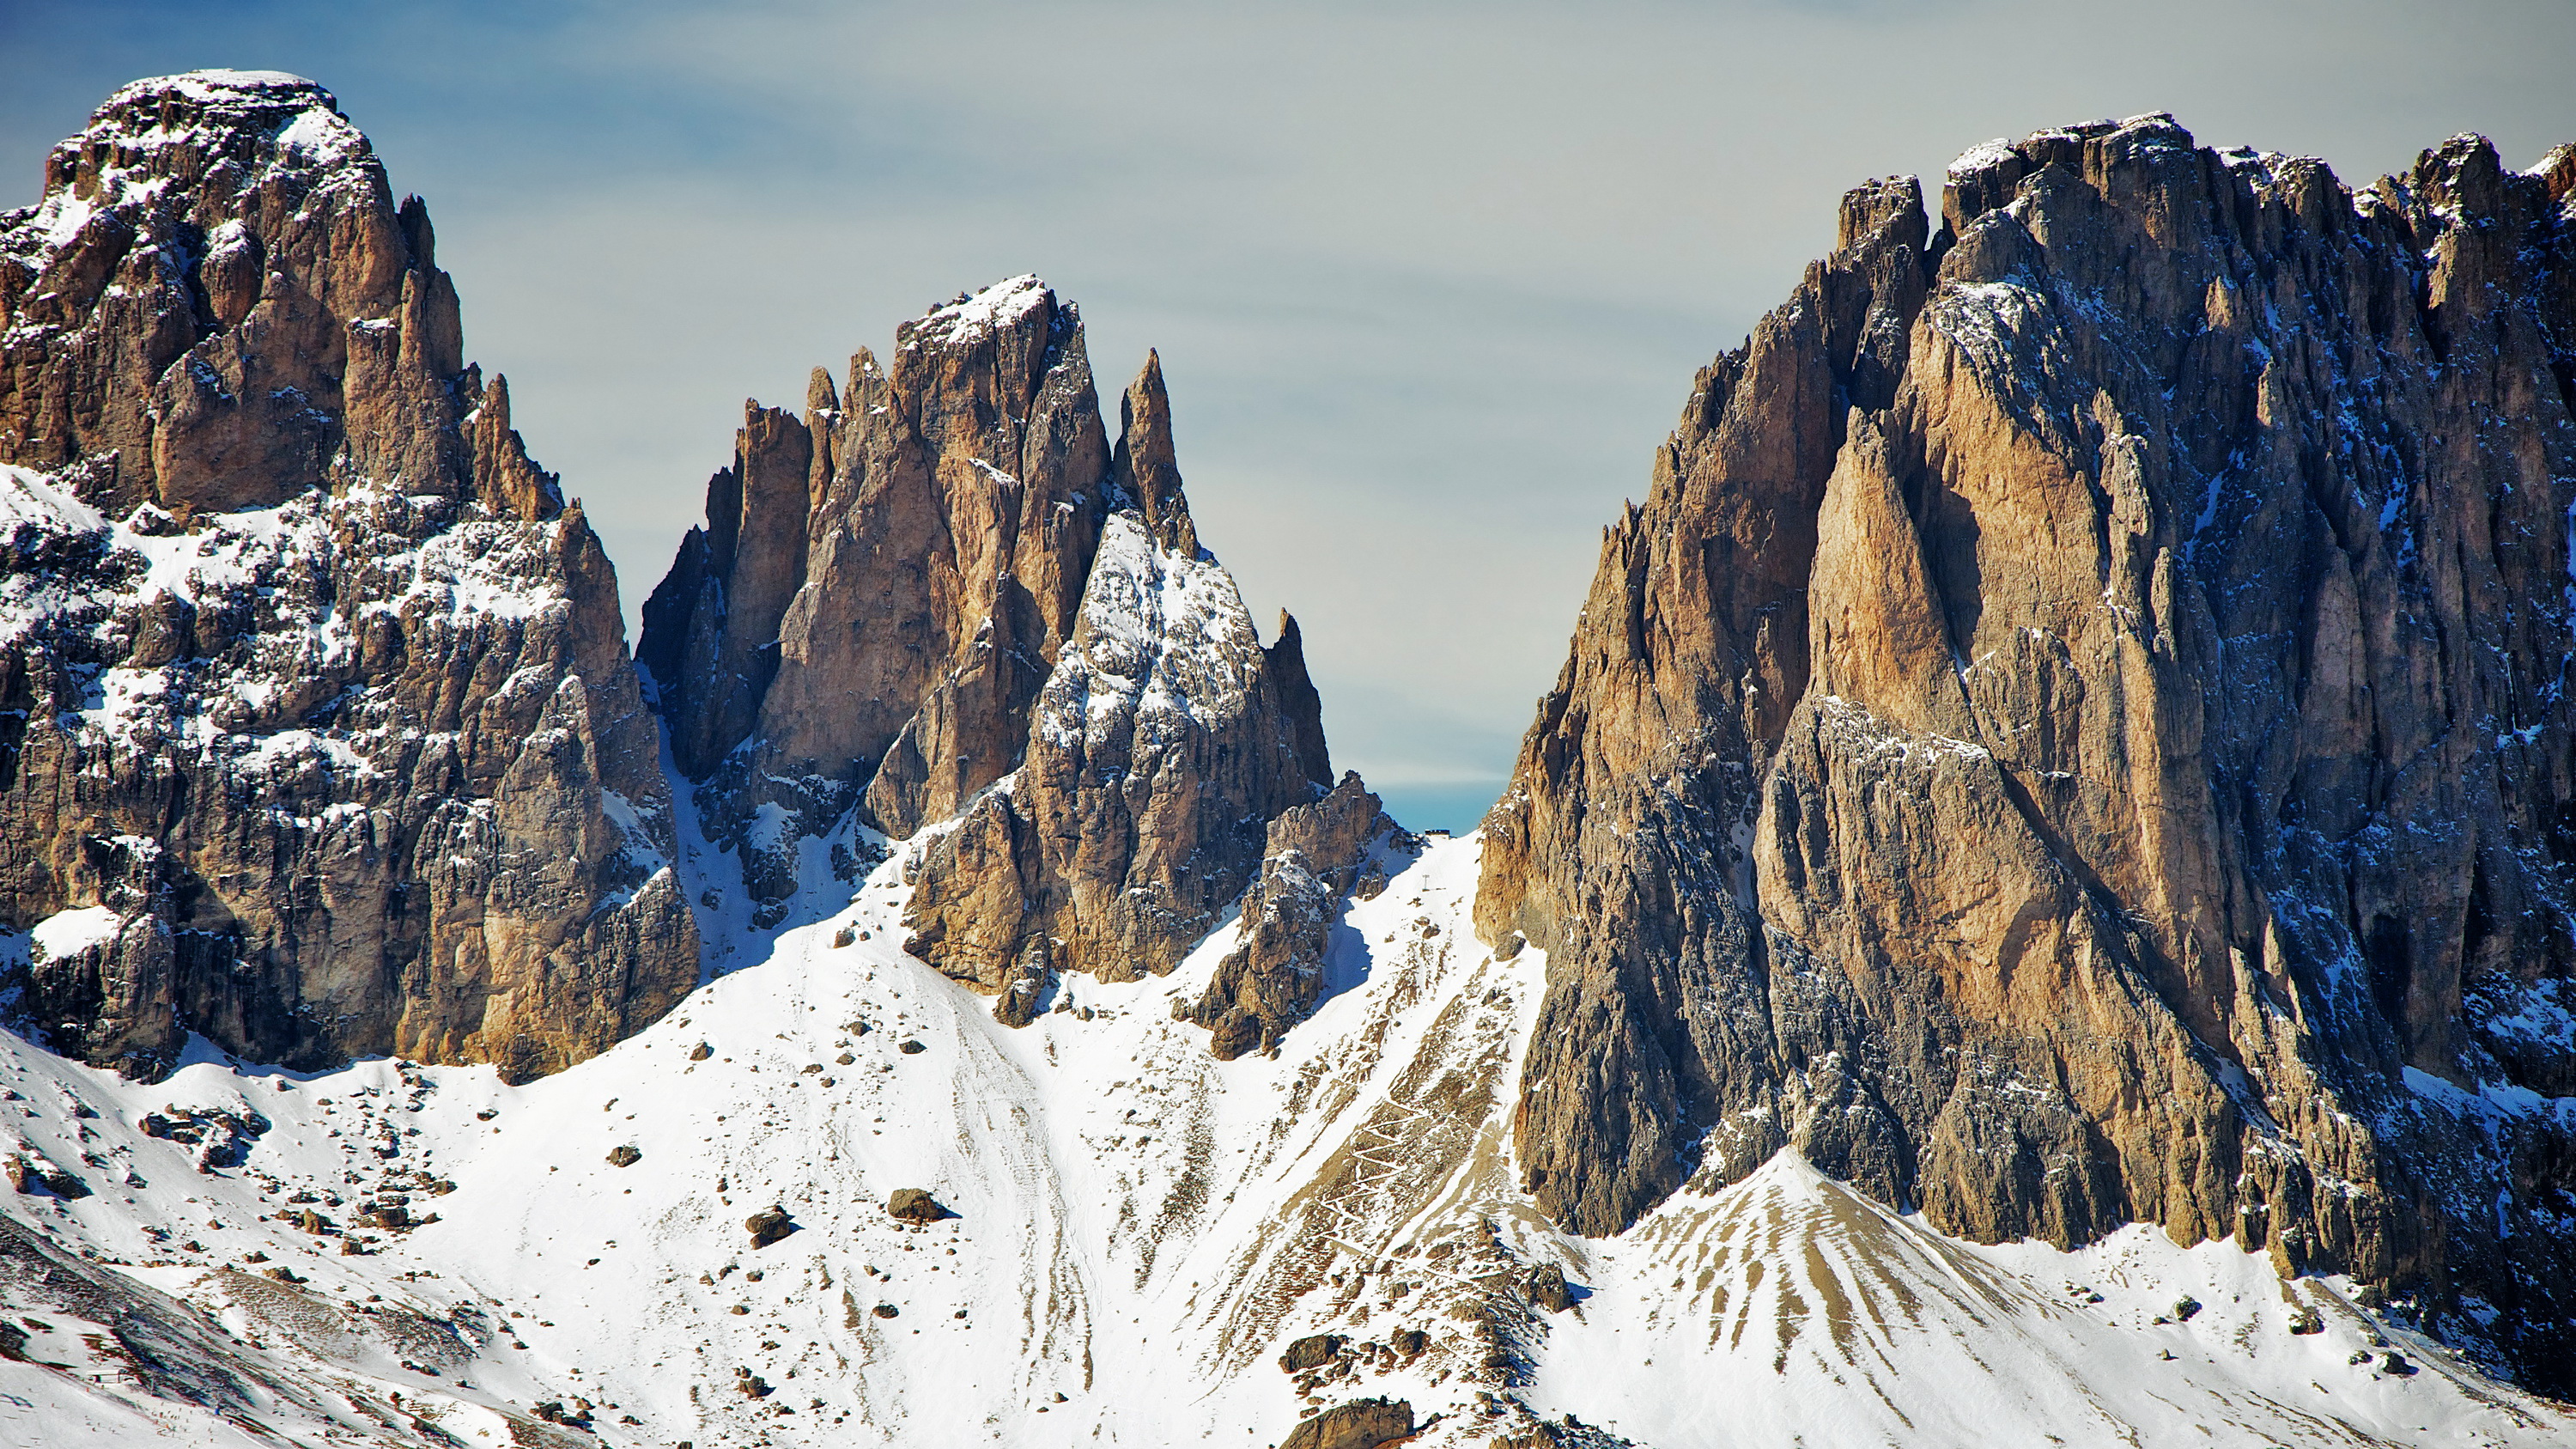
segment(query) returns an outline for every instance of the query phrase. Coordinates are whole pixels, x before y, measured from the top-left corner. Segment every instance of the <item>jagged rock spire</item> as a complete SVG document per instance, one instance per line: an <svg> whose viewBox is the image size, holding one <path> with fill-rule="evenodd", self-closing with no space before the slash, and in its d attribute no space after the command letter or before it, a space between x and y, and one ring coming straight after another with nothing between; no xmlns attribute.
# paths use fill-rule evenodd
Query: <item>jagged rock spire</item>
<svg viewBox="0 0 2576 1449"><path fill-rule="evenodd" d="M1149 350L1147 361L1120 401L1122 426L1112 471L1120 491L1135 504L1159 545L1184 557L1196 557L1200 544L1183 495L1171 434L1170 409L1158 353Z"/></svg>

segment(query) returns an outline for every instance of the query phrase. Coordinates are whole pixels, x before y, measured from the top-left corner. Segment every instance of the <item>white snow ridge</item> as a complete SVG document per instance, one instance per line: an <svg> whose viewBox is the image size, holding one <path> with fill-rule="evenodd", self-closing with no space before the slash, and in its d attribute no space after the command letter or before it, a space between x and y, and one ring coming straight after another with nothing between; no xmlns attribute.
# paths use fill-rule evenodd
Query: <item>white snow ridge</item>
<svg viewBox="0 0 2576 1449"><path fill-rule="evenodd" d="M1433 839L1417 865L1346 915L1332 996L1274 1058L1210 1059L1204 1032L1171 1018L1234 941L1222 929L1170 978L1121 985L1067 978L1053 1010L1025 1031L900 950L904 861L887 861L837 916L778 936L767 959L712 981L664 1021L587 1063L519 1088L491 1071L374 1060L307 1077L200 1054L163 1084L131 1084L0 1035L1 1128L21 1190L0 1222L0 1289L26 1342L0 1364L0 1442L61 1446L319 1444L712 1446L1278 1444L1310 1409L1383 1393L1430 1423L1414 1443L1725 1445L2566 1445L2576 1424L2359 1306L2339 1279L2278 1280L2267 1261L2219 1244L2182 1250L2143 1226L2082 1252L1968 1245L1876 1205L1786 1155L1738 1185L1683 1191L1616 1240L1576 1240L1553 1231L1517 1189L1508 1106L1547 970L1539 950L1497 961L1469 929L1480 841ZM886 1210L896 1189L925 1188L953 1217L907 1223ZM1308 1335L1338 1336L1321 1368L1293 1377L1276 1360ZM776 1206L791 1230L759 1247L745 1222ZM1572 1304L1552 1313L1524 1286L1559 1274Z"/></svg>

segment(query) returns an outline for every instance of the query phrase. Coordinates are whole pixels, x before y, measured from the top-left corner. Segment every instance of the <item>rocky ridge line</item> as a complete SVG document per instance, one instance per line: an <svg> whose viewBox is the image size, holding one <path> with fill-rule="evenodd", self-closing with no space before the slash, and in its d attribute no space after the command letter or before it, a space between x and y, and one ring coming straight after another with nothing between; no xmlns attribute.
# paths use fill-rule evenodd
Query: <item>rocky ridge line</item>
<svg viewBox="0 0 2576 1449"><path fill-rule="evenodd" d="M2576 1208L2572 916L2569 504L2576 499L2576 149L2517 174L2469 136L2358 192L2311 159L2203 148L2161 114L1981 146L1951 168L1935 235L1910 177L1870 183L1845 197L1836 248L1746 342L1703 370L1646 498L1613 525L1568 658L1489 825L1480 930L1549 950L1549 998L1526 1065L1517 1134L1528 1187L1553 1217L1590 1235L1618 1232L1693 1173L1724 1183L1791 1145L1830 1173L1975 1239L2086 1242L2133 1218L2272 1250L2285 1271L2334 1269L2424 1295L2443 1330L2550 1392L2576 1391L2576 1258L2552 1226Z"/></svg>

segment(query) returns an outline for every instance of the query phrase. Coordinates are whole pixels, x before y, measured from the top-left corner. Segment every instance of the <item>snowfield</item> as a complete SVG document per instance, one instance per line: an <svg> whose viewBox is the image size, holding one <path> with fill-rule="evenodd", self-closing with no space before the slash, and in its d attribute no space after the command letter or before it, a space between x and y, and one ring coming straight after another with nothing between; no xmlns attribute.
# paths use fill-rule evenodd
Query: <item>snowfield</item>
<svg viewBox="0 0 2576 1449"><path fill-rule="evenodd" d="M1171 977L1115 986L1071 977L1034 1027L1004 1029L982 999L903 954L901 853L820 920L741 942L737 962L660 1023L590 1062L519 1088L491 1071L375 1060L309 1076L199 1054L166 1083L131 1084L0 1035L0 1146L22 1191L0 1195L0 1293L26 1341L0 1364L0 1442L68 1446L378 1443L492 1445L1275 1445L1313 1408L1385 1393L1432 1422L1416 1443L1731 1445L2553 1445L2576 1441L2576 1418L2496 1384L2357 1304L2338 1280L2279 1281L2266 1260L2218 1243L2183 1249L2141 1226L2081 1252L1962 1243L1863 1199L1786 1155L1730 1188L1688 1188L1616 1241L1556 1234L1515 1188L1508 1111L1546 968L1537 950L1498 962L1467 926L1479 844L1438 838L1379 897L1352 905L1335 941L1334 994L1275 1058L1209 1059L1203 1031L1171 1019L1233 942L1230 922ZM897 1188L924 1188L954 1217L907 1223L886 1206ZM1324 1333L1343 1341L1300 1376L1277 1365L1287 1344ZM745 1222L776 1206L791 1230L759 1247ZM1546 1309L1552 1267L1571 1306Z"/></svg>

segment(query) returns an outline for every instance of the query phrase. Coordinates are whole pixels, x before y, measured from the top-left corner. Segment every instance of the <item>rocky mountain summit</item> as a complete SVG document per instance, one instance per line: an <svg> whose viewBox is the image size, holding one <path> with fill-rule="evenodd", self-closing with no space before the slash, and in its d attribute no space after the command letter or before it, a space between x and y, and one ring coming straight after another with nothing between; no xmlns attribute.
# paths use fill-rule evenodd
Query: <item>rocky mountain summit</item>
<svg viewBox="0 0 2576 1449"><path fill-rule="evenodd" d="M2133 1219L2270 1250L2284 1270L2340 1271L2423 1303L2426 1321L2553 1392L2576 1392L2576 940L2576 742L2567 687L2576 614L2576 147L2516 173L2479 137L2447 141L2404 174L2353 190L2312 159L2204 147L2163 114L1980 146L1951 167L1935 232L1910 177L1850 192L1834 249L1746 342L1702 371L1646 497L1612 527L1569 654L1488 827L1478 926L1498 948L1548 951L1548 998L1524 1064L1515 1138L1527 1188L1551 1216L1590 1235L1620 1232L1685 1183L1739 1181L1785 1146L1879 1200L1981 1241L2089 1242Z"/></svg>
<svg viewBox="0 0 2576 1449"><path fill-rule="evenodd" d="M1910 179L1851 192L1833 255L1697 385L1643 503L1625 511L1508 794L1476 836L1410 835L1355 773L1335 777L1294 620L1265 642L1184 497L1161 361L1149 355L1107 427L1076 308L1026 276L930 308L789 411L752 404L627 657L613 574L582 516L511 431L507 387L469 367L429 229L320 88L289 76L209 71L129 86L53 156L39 205L0 214L0 1013L0 1424L54 1444L1095 1444L1558 1449L1770 1443L2567 1444L2576 1305L2576 780L2565 686L2576 603L2576 149L2521 174L2469 137L2360 192L2309 160L2200 148L2167 116L2058 129L1962 156L1932 219Z"/></svg>
<svg viewBox="0 0 2576 1449"><path fill-rule="evenodd" d="M1160 361L1152 355L1124 395L1115 445L1103 427L1077 308L1026 275L937 307L900 328L889 366L862 349L839 388L817 368L803 418L748 403L734 462L709 482L707 515L647 604L640 657L709 836L735 852L761 922L775 925L817 863L846 883L890 840L922 840L909 921L914 951L952 977L999 996L998 1014L1025 1022L1060 969L1120 980L1170 971L1251 883L1273 822L1333 785L1319 712L1293 618L1264 646L1230 576L1201 546L1181 488ZM1337 845L1349 866L1393 825Z"/></svg>
<svg viewBox="0 0 2576 1449"><path fill-rule="evenodd" d="M49 157L41 202L0 215L0 690L0 927L28 932L20 1009L69 1054L150 1075L169 1068L193 1032L252 1059L316 1068L367 1054L495 1063L523 1078L588 1057L659 1015L698 981L696 928L667 863L675 846L654 728L626 654L614 573L590 529L511 430L506 383L463 363L457 302L417 198L397 203L366 140L312 82L268 73L201 72L127 86Z"/></svg>

